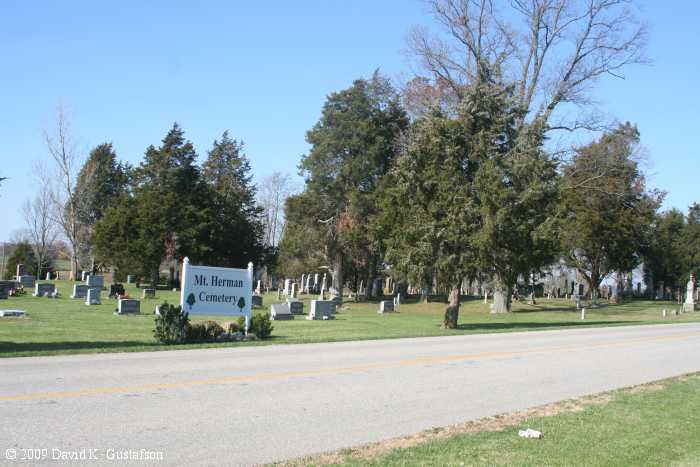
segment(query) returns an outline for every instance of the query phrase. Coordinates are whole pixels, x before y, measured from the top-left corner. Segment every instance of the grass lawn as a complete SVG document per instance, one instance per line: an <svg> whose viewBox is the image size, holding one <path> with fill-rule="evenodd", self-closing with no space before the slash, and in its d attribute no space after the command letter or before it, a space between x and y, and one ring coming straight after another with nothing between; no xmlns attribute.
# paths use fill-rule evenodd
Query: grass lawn
<svg viewBox="0 0 700 467"><path fill-rule="evenodd" d="M700 312L661 319L662 308L677 309L678 305L666 302L633 301L620 305L605 305L595 309L587 309L586 321L581 321L579 313L571 301L539 299L536 306L520 303L515 304L513 313L505 315L491 315L482 300L466 300L460 310L459 330L442 330L440 326L445 305L440 303L410 303L401 306L397 314L377 315L378 304L346 302L334 321L307 321L301 315L292 321L274 322L273 338L260 342L192 344L180 346L165 346L155 342L152 335L155 306L166 300L170 303L179 303L179 293L159 290L156 299L141 301L142 316L114 316L117 302L104 296L100 306L86 306L83 300L69 299L73 282L55 281L62 297L57 299L35 298L29 294L0 301L0 309L20 309L28 312L24 318L0 318L0 357L98 352L161 350L177 348L300 343L501 332L553 329L587 326L599 326L700 321ZM276 293L264 296L265 310L272 303L276 303ZM140 299L140 290L127 285L127 294ZM209 318L222 322L230 319L219 316L205 317L191 317L192 321ZM309 311L310 296L302 296L305 312Z"/></svg>
<svg viewBox="0 0 700 467"><path fill-rule="evenodd" d="M429 431L412 437L375 444L290 462L294 465L315 465L331 463L348 466L428 466L587 466L700 466L700 424L696 421L700 408L700 374L693 374L633 388L625 389L551 405L521 413L486 419L440 430ZM518 431L529 427L544 433L543 439L526 439L518 437Z"/></svg>

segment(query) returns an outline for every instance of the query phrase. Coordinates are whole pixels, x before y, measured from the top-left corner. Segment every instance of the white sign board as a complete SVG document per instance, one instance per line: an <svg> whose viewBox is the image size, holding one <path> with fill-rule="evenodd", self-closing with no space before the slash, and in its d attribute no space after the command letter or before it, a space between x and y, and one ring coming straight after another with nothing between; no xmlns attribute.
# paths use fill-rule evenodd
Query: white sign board
<svg viewBox="0 0 700 467"><path fill-rule="evenodd" d="M249 262L248 269L239 269L189 265L189 258L184 258L181 287L181 304L183 311L193 314L237 316L245 316L249 320L252 315L252 302L253 264Z"/></svg>

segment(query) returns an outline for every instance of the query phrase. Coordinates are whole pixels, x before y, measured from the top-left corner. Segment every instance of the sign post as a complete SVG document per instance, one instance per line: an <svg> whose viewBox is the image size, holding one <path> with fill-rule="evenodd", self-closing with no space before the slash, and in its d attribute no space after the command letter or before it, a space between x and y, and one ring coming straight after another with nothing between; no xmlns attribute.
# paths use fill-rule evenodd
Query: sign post
<svg viewBox="0 0 700 467"><path fill-rule="evenodd" d="M245 331L247 335L250 324L252 309L253 263L249 263L247 269L224 268L191 265L187 256L183 261L180 304L183 310L191 314L210 315L245 316Z"/></svg>

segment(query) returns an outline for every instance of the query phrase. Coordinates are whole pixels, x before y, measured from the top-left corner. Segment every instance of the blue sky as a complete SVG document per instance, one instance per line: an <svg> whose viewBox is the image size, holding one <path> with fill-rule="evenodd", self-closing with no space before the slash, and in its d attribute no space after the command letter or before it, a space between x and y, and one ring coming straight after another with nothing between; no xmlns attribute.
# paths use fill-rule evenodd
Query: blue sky
<svg viewBox="0 0 700 467"><path fill-rule="evenodd" d="M3 214L0 223L0 240L8 240L12 232L23 227L20 205L37 192L32 173L33 162L46 157L41 130L50 126L55 107L61 102L70 110L73 132L84 155L99 142L112 142L120 158L138 164L147 145L157 145L175 120L180 123L202 158L215 138L228 129L234 137L245 140L256 180L279 170L296 175L300 155L306 152L305 133L317 120L326 95L350 85L353 79L368 76L377 68L394 79L410 73L411 64L403 52L407 31L412 24L430 24L424 4L417 0L300 1L160 2L63 2L5 1L0 19L0 175L9 177L0 189ZM644 4L643 17L653 27L649 51L654 64L626 69L625 80L605 78L595 90L601 109L620 119L637 123L649 156L649 185L669 192L665 206L685 209L692 201L700 201L700 150L693 136L699 125L700 85L700 4L693 1L665 1Z"/></svg>

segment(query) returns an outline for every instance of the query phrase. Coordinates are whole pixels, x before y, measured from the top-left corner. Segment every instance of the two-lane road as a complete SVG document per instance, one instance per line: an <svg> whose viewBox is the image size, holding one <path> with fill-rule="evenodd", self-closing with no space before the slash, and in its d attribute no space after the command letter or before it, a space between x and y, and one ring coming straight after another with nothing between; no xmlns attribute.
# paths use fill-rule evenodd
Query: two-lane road
<svg viewBox="0 0 700 467"><path fill-rule="evenodd" d="M700 324L678 324L373 341L157 352L0 359L0 465L57 465L94 463L65 460L72 455L94 455L100 464L116 464L124 455L164 456L152 465L245 465L275 461L415 433L422 430L700 370ZM46 459L20 461L20 457L38 454ZM6 458L14 452L16 460Z"/></svg>

